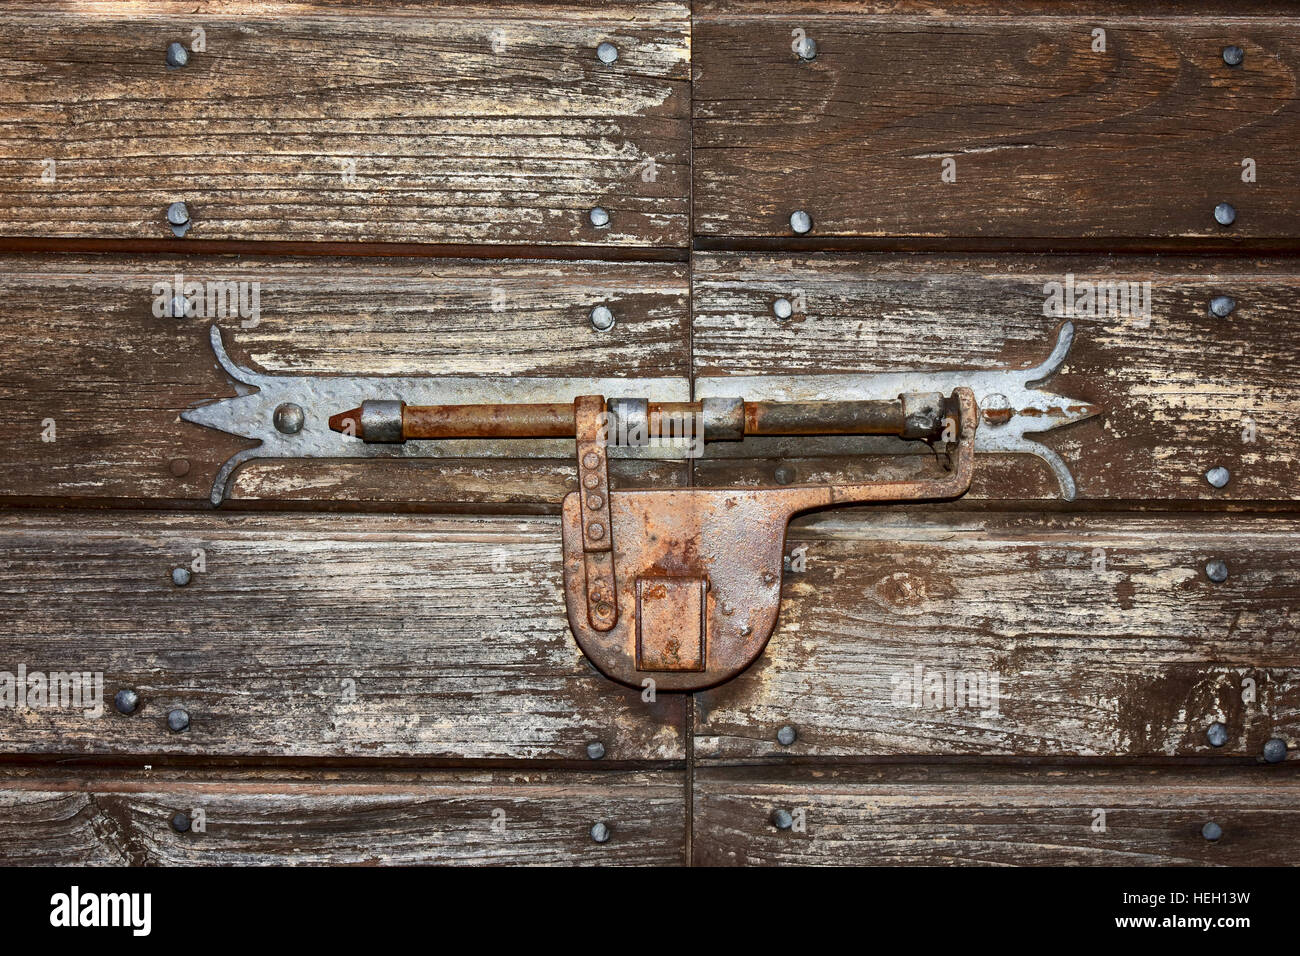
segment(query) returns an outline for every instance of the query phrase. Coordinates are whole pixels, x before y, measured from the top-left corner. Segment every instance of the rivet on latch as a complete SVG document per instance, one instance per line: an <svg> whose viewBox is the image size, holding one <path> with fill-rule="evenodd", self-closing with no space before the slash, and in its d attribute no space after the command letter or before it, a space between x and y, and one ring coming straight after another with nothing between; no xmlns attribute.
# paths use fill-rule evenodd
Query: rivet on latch
<svg viewBox="0 0 1300 956"><path fill-rule="evenodd" d="M187 832L190 829L191 823L189 816L183 812L178 812L171 818L171 825L174 830L179 833Z"/></svg>
<svg viewBox="0 0 1300 956"><path fill-rule="evenodd" d="M804 210L798 210L790 215L790 225L793 231L798 234L806 234L812 229L812 220L810 215Z"/></svg>
<svg viewBox="0 0 1300 956"><path fill-rule="evenodd" d="M1233 312L1236 306L1235 300L1231 296L1222 295L1213 297L1209 305L1209 312L1214 316L1218 318L1225 318Z"/></svg>
<svg viewBox="0 0 1300 956"><path fill-rule="evenodd" d="M797 738L797 730L791 725L784 725L777 731L776 738L779 744L787 747L793 744Z"/></svg>
<svg viewBox="0 0 1300 956"><path fill-rule="evenodd" d="M793 823L793 818L789 811L784 809L775 809L770 816L770 821L774 827L780 830L785 830L790 829Z"/></svg>
<svg viewBox="0 0 1300 956"><path fill-rule="evenodd" d="M297 434L303 428L305 417L303 409L295 403L283 403L276 407L273 413L273 419L274 427L280 432L287 435Z"/></svg>
<svg viewBox="0 0 1300 956"><path fill-rule="evenodd" d="M168 726L171 731L179 733L188 729L190 722L190 718L188 712L182 708L175 708L168 713L167 720Z"/></svg>
<svg viewBox="0 0 1300 956"><path fill-rule="evenodd" d="M1216 488L1223 488L1230 481L1230 473L1227 468L1220 466L1216 466L1206 472L1205 477L1208 483Z"/></svg>
<svg viewBox="0 0 1300 956"><path fill-rule="evenodd" d="M126 715L131 715L138 709L139 703L139 694L133 689L125 688L120 690L115 694L114 701L115 706L119 713Z"/></svg>
<svg viewBox="0 0 1300 956"><path fill-rule="evenodd" d="M776 468L774 474L774 480L781 485L790 485L795 479L795 473L793 468L787 465L781 465Z"/></svg>
<svg viewBox="0 0 1300 956"><path fill-rule="evenodd" d="M609 827L603 822L597 822L591 827L589 832L592 840L599 844L603 844L609 841L611 833Z"/></svg>
<svg viewBox="0 0 1300 956"><path fill-rule="evenodd" d="M178 201L170 204L166 212L166 218L174 234L178 237L184 237L192 224L191 216L186 203Z"/></svg>
<svg viewBox="0 0 1300 956"><path fill-rule="evenodd" d="M1014 413L1006 396L999 393L994 393L984 397L980 403L981 415L985 424L994 427L1004 425L1010 421Z"/></svg>
<svg viewBox="0 0 1300 956"><path fill-rule="evenodd" d="M598 228L604 227L608 225L610 221L610 217L608 212L603 208L598 206L592 208L589 212L589 219L592 225Z"/></svg>
<svg viewBox="0 0 1300 956"><path fill-rule="evenodd" d="M1217 722L1213 722L1207 729L1206 733L1207 739L1211 746L1218 748L1223 746L1227 743L1228 737L1227 729L1224 724Z"/></svg>
<svg viewBox="0 0 1300 956"><path fill-rule="evenodd" d="M1214 559L1206 563L1205 572L1210 581L1217 583L1221 583L1227 580L1228 576L1228 569L1226 563L1220 559Z"/></svg>
<svg viewBox="0 0 1300 956"><path fill-rule="evenodd" d="M184 567L176 567L171 572L171 579L174 585L180 587L184 587L190 583L192 576L190 570Z"/></svg>
<svg viewBox="0 0 1300 956"><path fill-rule="evenodd" d="M1263 749L1263 756L1266 762L1273 763L1277 763L1283 761L1286 757L1288 749L1286 741L1280 738L1274 737L1265 742Z"/></svg>
<svg viewBox="0 0 1300 956"><path fill-rule="evenodd" d="M1231 67L1240 67L1244 60L1244 51L1241 47L1234 45L1230 45L1223 48L1222 53L1222 57L1225 64Z"/></svg>
<svg viewBox="0 0 1300 956"><path fill-rule="evenodd" d="M816 42L810 37L805 34L798 39L795 45L795 51L799 59L806 62L811 61L815 59L817 50Z"/></svg>
<svg viewBox="0 0 1300 956"><path fill-rule="evenodd" d="M607 306L599 305L592 309L589 317L592 327L601 332L610 330L615 325L615 318L611 310Z"/></svg>
<svg viewBox="0 0 1300 956"><path fill-rule="evenodd" d="M596 51L596 55L601 62L608 65L614 63L618 58L618 52L617 47L612 43L607 41L599 44Z"/></svg>
<svg viewBox="0 0 1300 956"><path fill-rule="evenodd" d="M1223 836L1223 831L1220 825L1215 822L1211 821L1204 824L1201 830L1201 834L1205 840L1212 842L1219 840Z"/></svg>
<svg viewBox="0 0 1300 956"><path fill-rule="evenodd" d="M586 746L586 752L589 759L594 760L600 760L605 756L606 752L605 747L601 741L591 741Z"/></svg>
<svg viewBox="0 0 1300 956"><path fill-rule="evenodd" d="M177 42L171 42L167 48L165 60L166 64L169 69L173 69L186 66L189 60L189 53L181 43Z"/></svg>
<svg viewBox="0 0 1300 956"><path fill-rule="evenodd" d="M1217 223L1225 227L1234 224L1236 217L1236 210L1230 203L1222 202L1217 205L1214 209L1214 217Z"/></svg>

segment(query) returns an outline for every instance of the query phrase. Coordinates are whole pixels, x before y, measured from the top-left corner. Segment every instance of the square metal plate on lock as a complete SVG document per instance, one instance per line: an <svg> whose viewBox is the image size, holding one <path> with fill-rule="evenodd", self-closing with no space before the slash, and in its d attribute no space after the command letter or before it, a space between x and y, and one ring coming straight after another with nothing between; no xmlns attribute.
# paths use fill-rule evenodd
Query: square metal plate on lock
<svg viewBox="0 0 1300 956"><path fill-rule="evenodd" d="M636 583L637 671L701 671L705 670L706 603L707 579L699 577L638 576Z"/></svg>

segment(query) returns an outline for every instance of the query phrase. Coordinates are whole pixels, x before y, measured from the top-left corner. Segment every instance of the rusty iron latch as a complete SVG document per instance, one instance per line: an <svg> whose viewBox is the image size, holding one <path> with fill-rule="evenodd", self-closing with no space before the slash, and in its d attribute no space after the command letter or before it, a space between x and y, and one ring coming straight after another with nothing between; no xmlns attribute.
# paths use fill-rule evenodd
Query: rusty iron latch
<svg viewBox="0 0 1300 956"><path fill-rule="evenodd" d="M1034 386L1061 364L1073 330L1064 326L1050 360L1031 370L930 374L914 373L807 380L715 379L698 401L682 401L679 396L608 397L582 385L627 387L626 380L551 380L519 388L528 397L552 398L568 390L570 400L410 403L402 398L362 397L355 408L342 405L344 398L379 394L455 397L509 393L510 383L428 379L334 379L318 376L268 376L230 363L214 327L213 348L234 378L261 390L190 409L185 419L248 437L266 436L310 458L312 447L370 458L378 449L467 440L572 440L576 456L579 487L563 499L561 519L565 599L570 626L582 651L606 677L637 688L649 678L660 691L689 691L716 685L738 674L761 654L777 623L786 531L791 516L813 509L864 503L952 499L968 491L981 434L998 431L990 449L1036 453L1053 465L1065 497L1073 497L1073 482L1060 459L1022 436L1097 414L1098 408L1038 392ZM613 489L609 479L610 454L635 454L665 443L674 450L755 436L890 435L929 443L946 451L947 469L930 479L734 488ZM253 401L279 434L235 420L230 406ZM716 392L730 380L779 399L758 401ZM220 502L238 456L223 467L212 500ZM282 422L288 416L295 436L311 426L304 442L288 442ZM283 399L290 394L307 396L312 414ZM300 413L283 415L287 403Z"/></svg>

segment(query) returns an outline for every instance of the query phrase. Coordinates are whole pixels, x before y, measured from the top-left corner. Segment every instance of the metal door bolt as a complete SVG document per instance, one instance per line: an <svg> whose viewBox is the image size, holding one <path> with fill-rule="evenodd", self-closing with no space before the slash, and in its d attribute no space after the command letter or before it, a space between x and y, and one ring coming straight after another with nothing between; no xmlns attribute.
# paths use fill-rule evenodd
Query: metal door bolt
<svg viewBox="0 0 1300 956"><path fill-rule="evenodd" d="M1227 580L1228 576L1228 569L1226 563L1220 559L1215 559L1208 562L1205 567L1205 572L1210 581L1217 583L1221 583Z"/></svg>
<svg viewBox="0 0 1300 956"><path fill-rule="evenodd" d="M1233 312L1236 306L1235 300L1231 296L1221 295L1213 298L1210 303L1209 310L1212 315L1218 318L1225 318Z"/></svg>
<svg viewBox="0 0 1300 956"><path fill-rule="evenodd" d="M1204 824L1201 830L1201 835L1208 841L1213 842L1219 840L1223 834L1221 826L1215 822L1211 821Z"/></svg>
<svg viewBox="0 0 1300 956"><path fill-rule="evenodd" d="M787 747L793 744L797 738L797 731L792 725L785 725L778 729L776 737L779 744Z"/></svg>
<svg viewBox="0 0 1300 956"><path fill-rule="evenodd" d="M1205 477L1209 484L1216 488L1223 488L1230 481L1230 473L1227 468L1220 466L1216 466L1206 472Z"/></svg>
<svg viewBox="0 0 1300 956"><path fill-rule="evenodd" d="M603 63L608 65L614 63L618 58L618 51L616 45L607 41L599 44L596 51L598 59Z"/></svg>
<svg viewBox="0 0 1300 956"><path fill-rule="evenodd" d="M795 474L794 469L787 465L783 465L776 468L774 474L774 479L778 485L789 485L795 480Z"/></svg>
<svg viewBox="0 0 1300 956"><path fill-rule="evenodd" d="M118 691L115 695L114 700L115 706L119 713L126 715L131 715L137 710L139 703L139 694L133 689L126 688Z"/></svg>
<svg viewBox="0 0 1300 956"><path fill-rule="evenodd" d="M784 809L775 809L770 816L770 820L773 826L780 830L785 830L790 829L793 823L793 818L789 811Z"/></svg>
<svg viewBox="0 0 1300 956"><path fill-rule="evenodd" d="M275 428L280 432L287 435L297 434L303 427L305 420L305 415L302 407L294 403L283 403L274 410L273 421Z"/></svg>
<svg viewBox="0 0 1300 956"><path fill-rule="evenodd" d="M597 844L603 844L609 841L611 833L609 827L603 822L596 822L590 829L590 836Z"/></svg>
<svg viewBox="0 0 1300 956"><path fill-rule="evenodd" d="M592 760L600 760L605 756L606 752L605 747L601 741L592 741L587 744L586 749L587 756Z"/></svg>
<svg viewBox="0 0 1300 956"><path fill-rule="evenodd" d="M783 297L775 300L772 307L774 315L780 320L784 321L789 319L792 315L793 310L791 302L787 299Z"/></svg>
<svg viewBox="0 0 1300 956"><path fill-rule="evenodd" d="M589 316L591 324L598 331L608 331L615 325L615 318L611 310L603 305L593 307Z"/></svg>
<svg viewBox="0 0 1300 956"><path fill-rule="evenodd" d="M1216 747L1222 747L1227 743L1228 737L1227 729L1224 724L1217 722L1213 722L1208 728L1206 733L1207 739L1211 746Z"/></svg>
<svg viewBox="0 0 1300 956"><path fill-rule="evenodd" d="M191 823L189 816L183 812L178 812L171 818L171 825L174 830L179 833L187 832L190 829Z"/></svg>
<svg viewBox="0 0 1300 956"><path fill-rule="evenodd" d="M171 577L173 584L179 587L183 587L189 584L192 578L191 572L187 568L181 567L175 567L171 573Z"/></svg>
<svg viewBox="0 0 1300 956"><path fill-rule="evenodd" d="M1286 741L1280 738L1275 737L1267 740L1263 747L1263 755L1266 762L1273 763L1277 763L1283 761L1286 757L1288 749Z"/></svg>
<svg viewBox="0 0 1300 956"><path fill-rule="evenodd" d="M604 227L608 225L610 221L610 217L608 213L604 208L598 206L590 209L589 214L589 218L592 225L598 228Z"/></svg>
<svg viewBox="0 0 1300 956"><path fill-rule="evenodd" d="M186 66L189 60L189 53L181 43L177 42L172 42L167 48L165 60L169 70Z"/></svg>
<svg viewBox="0 0 1300 956"><path fill-rule="evenodd" d="M166 218L171 227L174 234L178 237L183 237L192 225L191 216L186 203L179 201L170 204L166 212Z"/></svg>
<svg viewBox="0 0 1300 956"><path fill-rule="evenodd" d="M812 218L805 210L797 210L790 215L790 225L793 231L798 234L806 234L812 229Z"/></svg>
<svg viewBox="0 0 1300 956"><path fill-rule="evenodd" d="M167 719L168 726L171 731L179 733L188 729L190 722L190 718L188 712L180 707L169 711Z"/></svg>
<svg viewBox="0 0 1300 956"><path fill-rule="evenodd" d="M1237 67L1241 66L1244 60L1244 51L1241 47L1234 45L1230 45L1223 48L1222 53L1223 62L1231 67Z"/></svg>
<svg viewBox="0 0 1300 956"><path fill-rule="evenodd" d="M806 62L815 59L817 50L816 42L810 37L804 34L797 42L795 51L799 59Z"/></svg>
<svg viewBox="0 0 1300 956"><path fill-rule="evenodd" d="M1231 225L1235 222L1236 216L1236 210L1231 204L1225 202L1217 204L1214 210L1214 219L1221 225L1226 227Z"/></svg>

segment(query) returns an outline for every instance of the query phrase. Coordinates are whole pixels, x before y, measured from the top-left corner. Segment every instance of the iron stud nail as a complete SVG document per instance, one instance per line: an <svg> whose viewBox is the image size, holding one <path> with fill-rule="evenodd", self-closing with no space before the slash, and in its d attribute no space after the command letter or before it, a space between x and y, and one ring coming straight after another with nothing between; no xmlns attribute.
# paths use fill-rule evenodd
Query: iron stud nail
<svg viewBox="0 0 1300 956"><path fill-rule="evenodd" d="M812 218L805 210L797 210L790 215L790 225L793 231L798 234L806 234L812 229Z"/></svg>
<svg viewBox="0 0 1300 956"><path fill-rule="evenodd" d="M1213 722L1207 729L1206 733L1207 739L1211 746L1218 748L1223 746L1227 743L1228 737L1227 728L1220 722Z"/></svg>
<svg viewBox="0 0 1300 956"><path fill-rule="evenodd" d="M1231 67L1240 67L1244 60L1244 51L1241 47L1234 45L1230 45L1223 48L1222 52L1222 56L1224 63Z"/></svg>
<svg viewBox="0 0 1300 956"><path fill-rule="evenodd" d="M168 67L173 69L186 66L189 60L189 53L181 43L177 42L173 42L169 44L166 53L166 63Z"/></svg>
<svg viewBox="0 0 1300 956"><path fill-rule="evenodd" d="M183 812L177 812L171 819L171 825L174 830L179 833L187 832L190 829L191 823L189 816Z"/></svg>
<svg viewBox="0 0 1300 956"><path fill-rule="evenodd" d="M610 838L610 828L603 822L596 822L590 829L590 836L596 843L601 844L608 842Z"/></svg>
<svg viewBox="0 0 1300 956"><path fill-rule="evenodd" d="M1225 318L1233 312L1236 306L1235 300L1231 296L1221 295L1213 298L1210 303L1209 310L1212 315L1218 318Z"/></svg>
<svg viewBox="0 0 1300 956"><path fill-rule="evenodd" d="M789 746L793 744L797 738L797 731L792 725L785 725L780 727L777 733L776 738L779 744L783 746Z"/></svg>
<svg viewBox="0 0 1300 956"><path fill-rule="evenodd" d="M599 305L590 310L590 321L594 329L602 332L610 330L615 325L615 319L611 310L607 306Z"/></svg>
<svg viewBox="0 0 1300 956"><path fill-rule="evenodd" d="M597 206L590 209L589 214L589 219L592 225L599 228L607 226L610 221L609 213L602 207Z"/></svg>
<svg viewBox="0 0 1300 956"><path fill-rule="evenodd" d="M170 730L178 733L187 730L191 721L188 712L181 708L175 708L168 713L167 722Z"/></svg>
<svg viewBox="0 0 1300 956"><path fill-rule="evenodd" d="M795 476L794 469L785 464L777 467L774 473L774 478L777 483L781 485L790 485L794 480Z"/></svg>
<svg viewBox="0 0 1300 956"><path fill-rule="evenodd" d="M606 752L605 747L601 741L591 741L586 746L586 752L589 759L594 760L600 760L605 756Z"/></svg>
<svg viewBox="0 0 1300 956"><path fill-rule="evenodd" d="M780 320L784 321L791 317L793 311L791 302L787 299L783 297L775 300L772 307L774 315Z"/></svg>
<svg viewBox="0 0 1300 956"><path fill-rule="evenodd" d="M799 59L806 62L815 59L817 50L816 42L811 37L804 35L797 41L796 48L796 52Z"/></svg>
<svg viewBox="0 0 1300 956"><path fill-rule="evenodd" d="M190 570L183 567L175 567L171 573L171 578L174 585L181 587L188 585L192 577Z"/></svg>
<svg viewBox="0 0 1300 956"><path fill-rule="evenodd" d="M191 216L186 203L178 201L170 204L166 212L166 218L174 234L178 237L183 237L191 226Z"/></svg>
<svg viewBox="0 0 1300 956"><path fill-rule="evenodd" d="M789 811L784 809L775 809L770 816L770 820L773 826L780 830L785 830L790 829L793 823L793 818Z"/></svg>
<svg viewBox="0 0 1300 956"><path fill-rule="evenodd" d="M1230 203L1222 202L1215 206L1214 211L1214 219L1221 225L1226 227L1231 225L1235 222L1236 216L1236 210Z"/></svg>
<svg viewBox="0 0 1300 956"><path fill-rule="evenodd" d="M1219 840L1223 834L1221 826L1215 822L1211 821L1204 824L1201 830L1201 835L1208 841L1213 842Z"/></svg>
<svg viewBox="0 0 1300 956"><path fill-rule="evenodd" d="M299 433L303 427L305 419L304 411L300 406L294 403L283 403L274 410L273 421L276 430L284 434L291 435Z"/></svg>
<svg viewBox="0 0 1300 956"><path fill-rule="evenodd" d="M137 710L139 703L139 694L133 689L126 688L118 691L115 695L114 700L115 706L119 713L126 715L131 715Z"/></svg>
<svg viewBox="0 0 1300 956"><path fill-rule="evenodd" d="M1228 569L1226 563L1220 559L1214 559L1206 563L1205 572L1210 581L1217 583L1221 583L1227 580L1228 576Z"/></svg>
<svg viewBox="0 0 1300 956"><path fill-rule="evenodd" d="M614 63L618 58L618 51L616 46L610 42L606 41L599 44L596 51L596 55L601 62L608 65Z"/></svg>
<svg viewBox="0 0 1300 956"><path fill-rule="evenodd" d="M1206 472L1205 477L1209 484L1216 488L1223 488L1230 481L1230 473L1227 468L1220 466L1216 466Z"/></svg>
<svg viewBox="0 0 1300 956"><path fill-rule="evenodd" d="M1265 742L1263 749L1263 755L1266 762L1273 763L1277 763L1283 761L1286 757L1288 748L1286 741L1278 737L1274 737Z"/></svg>

